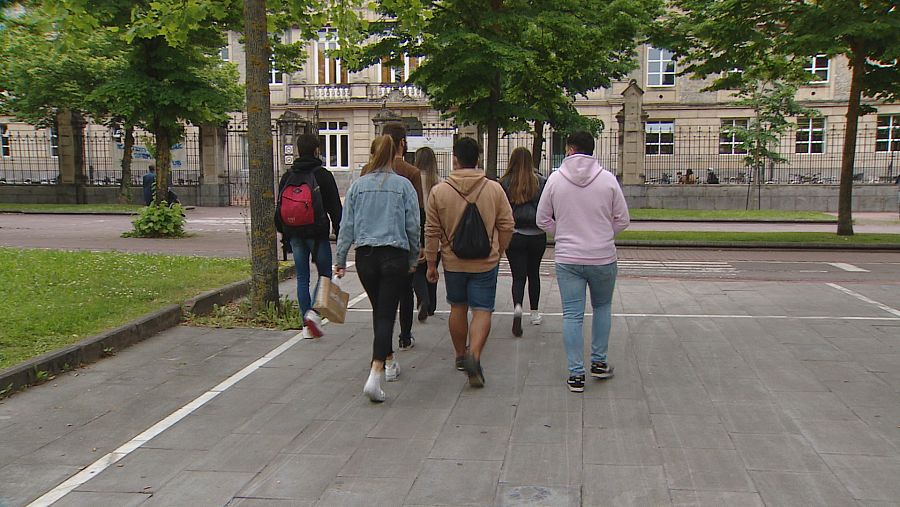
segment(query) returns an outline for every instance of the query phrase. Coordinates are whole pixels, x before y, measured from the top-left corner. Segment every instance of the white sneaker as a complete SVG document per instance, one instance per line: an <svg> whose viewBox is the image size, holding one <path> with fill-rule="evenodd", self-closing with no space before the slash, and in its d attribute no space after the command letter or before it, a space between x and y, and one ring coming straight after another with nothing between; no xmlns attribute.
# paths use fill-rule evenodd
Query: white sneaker
<svg viewBox="0 0 900 507"><path fill-rule="evenodd" d="M532 325L541 325L542 323L542 316L540 312L536 310L535 310L530 313L530 318Z"/></svg>
<svg viewBox="0 0 900 507"><path fill-rule="evenodd" d="M302 339L312 339L314 338L310 332L308 327L304 327L300 332Z"/></svg>
<svg viewBox="0 0 900 507"><path fill-rule="evenodd" d="M382 381L384 376L384 372L376 372L373 368L370 373L364 388L363 393L373 402L382 402L386 400L386 395L382 388Z"/></svg>
<svg viewBox="0 0 900 507"><path fill-rule="evenodd" d="M304 318L304 325L309 331L309 332L313 338L318 338L324 335L320 316L313 310L306 311Z"/></svg>
<svg viewBox="0 0 900 507"><path fill-rule="evenodd" d="M392 382L397 380L399 376L400 372L399 365L397 361L393 359L385 360L384 372L385 380L388 382Z"/></svg>

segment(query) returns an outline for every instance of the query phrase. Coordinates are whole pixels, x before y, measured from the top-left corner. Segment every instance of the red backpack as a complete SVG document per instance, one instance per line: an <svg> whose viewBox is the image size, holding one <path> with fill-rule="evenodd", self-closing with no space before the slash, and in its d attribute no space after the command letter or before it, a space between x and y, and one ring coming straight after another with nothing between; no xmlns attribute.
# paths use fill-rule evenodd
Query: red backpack
<svg viewBox="0 0 900 507"><path fill-rule="evenodd" d="M320 189L315 179L313 171L290 171L287 181L286 181L279 197L277 218L279 218L284 230L302 236L312 236L320 234L323 225L324 211ZM326 233L328 224L324 224Z"/></svg>

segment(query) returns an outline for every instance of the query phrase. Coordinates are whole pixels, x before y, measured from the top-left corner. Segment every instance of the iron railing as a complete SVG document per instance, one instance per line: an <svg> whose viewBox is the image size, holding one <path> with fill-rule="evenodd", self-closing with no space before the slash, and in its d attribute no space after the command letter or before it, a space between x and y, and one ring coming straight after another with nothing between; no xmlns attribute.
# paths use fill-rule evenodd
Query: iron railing
<svg viewBox="0 0 900 507"><path fill-rule="evenodd" d="M646 183L653 184L677 183L679 174L691 169L700 183L705 182L709 169L714 172L721 183L746 183L754 179L754 172L745 161L746 151L738 142L715 126L676 127L662 143L673 143L671 150L661 150L645 145L646 151L671 151L671 154L645 154L644 178ZM786 160L780 163L768 160L763 165L762 181L766 183L785 184L835 184L839 182L844 135L844 127L827 127L818 132L792 129L780 136L774 151ZM876 151L877 129L873 126L861 125L858 132L854 168L854 182L860 184L891 182L899 174L900 151Z"/></svg>

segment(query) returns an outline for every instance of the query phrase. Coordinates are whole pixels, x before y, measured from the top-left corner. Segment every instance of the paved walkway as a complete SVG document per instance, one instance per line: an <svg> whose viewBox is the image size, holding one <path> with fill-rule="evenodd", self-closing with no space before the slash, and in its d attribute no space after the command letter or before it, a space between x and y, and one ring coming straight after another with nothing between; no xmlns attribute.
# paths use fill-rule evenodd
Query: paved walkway
<svg viewBox="0 0 900 507"><path fill-rule="evenodd" d="M371 349L371 327L367 301L359 298L345 325L328 325L326 338L294 341L292 332L178 327L100 362L0 402L0 506L25 506L84 469L55 506L212 506L641 505L898 505L900 494L900 286L890 283L845 284L621 278L616 289L611 354L617 376L605 382L589 382L583 395L567 391L557 289L549 276L544 282L545 325L527 326L523 338L511 337L509 311L498 314L484 360L487 387L473 390L454 369L444 313L415 326L416 348L398 354L402 370L399 382L386 384L388 402L372 405L361 393ZM501 277L497 309L509 309L509 277ZM351 273L346 286L353 297L362 291Z"/></svg>

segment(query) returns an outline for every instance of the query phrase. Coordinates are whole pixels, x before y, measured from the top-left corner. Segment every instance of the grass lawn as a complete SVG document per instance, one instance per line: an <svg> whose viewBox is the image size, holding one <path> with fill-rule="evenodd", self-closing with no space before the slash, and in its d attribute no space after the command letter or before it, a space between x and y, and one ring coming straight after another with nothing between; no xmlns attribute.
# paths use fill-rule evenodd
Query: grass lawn
<svg viewBox="0 0 900 507"><path fill-rule="evenodd" d="M751 232L687 231L626 231L617 236L616 240L653 241L690 242L703 243L774 243L797 244L882 245L900 246L900 234L882 234L864 233L851 236L839 236L835 233L813 232Z"/></svg>
<svg viewBox="0 0 900 507"><path fill-rule="evenodd" d="M809 211L750 210L700 210L678 209L657 209L630 209L629 212L632 219L652 220L691 220L714 221L738 221L745 220L774 221L789 220L836 223L836 217L821 212Z"/></svg>
<svg viewBox="0 0 900 507"><path fill-rule="evenodd" d="M137 205L123 204L27 204L0 203L0 212L30 212L53 213L98 213L121 212L135 213L143 206Z"/></svg>
<svg viewBox="0 0 900 507"><path fill-rule="evenodd" d="M179 303L202 292L249 277L249 261L245 259L221 259L156 255L0 248L0 314L2 318L0 329L0 370L27 359L81 340L89 336L114 327L169 304Z"/></svg>

